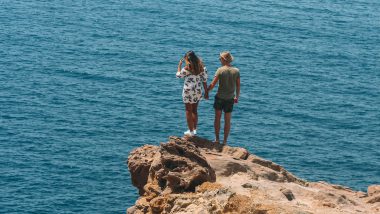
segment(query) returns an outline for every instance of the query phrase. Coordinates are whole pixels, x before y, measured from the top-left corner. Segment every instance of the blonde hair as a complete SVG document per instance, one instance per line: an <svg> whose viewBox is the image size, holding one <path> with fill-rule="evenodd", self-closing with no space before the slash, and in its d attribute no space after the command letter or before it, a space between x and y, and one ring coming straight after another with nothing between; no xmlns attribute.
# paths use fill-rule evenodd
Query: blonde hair
<svg viewBox="0 0 380 214"><path fill-rule="evenodd" d="M234 59L234 58L229 51L224 51L220 53L220 57L222 58L229 63L231 63Z"/></svg>

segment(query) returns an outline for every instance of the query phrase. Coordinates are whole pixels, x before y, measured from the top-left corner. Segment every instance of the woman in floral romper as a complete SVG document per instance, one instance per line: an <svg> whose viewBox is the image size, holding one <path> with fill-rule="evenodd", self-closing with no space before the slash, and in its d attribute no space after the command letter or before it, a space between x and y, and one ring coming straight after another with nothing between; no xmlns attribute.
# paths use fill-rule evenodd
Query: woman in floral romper
<svg viewBox="0 0 380 214"><path fill-rule="evenodd" d="M205 98L208 98L207 83L207 71L202 61L193 51L188 51L185 55L179 62L176 77L185 79L184 84L182 95L185 105L186 113L186 117L189 130L183 133L186 135L190 135L191 136L196 135L197 126L198 118L197 110L198 104L202 96L202 85L205 92ZM184 60L186 64L184 68L181 67Z"/></svg>

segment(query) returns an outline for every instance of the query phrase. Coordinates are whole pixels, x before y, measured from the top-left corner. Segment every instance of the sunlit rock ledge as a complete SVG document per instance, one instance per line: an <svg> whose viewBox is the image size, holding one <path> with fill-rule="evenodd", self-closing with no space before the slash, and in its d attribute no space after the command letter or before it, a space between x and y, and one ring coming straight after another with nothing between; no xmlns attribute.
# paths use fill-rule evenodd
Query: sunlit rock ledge
<svg viewBox="0 0 380 214"><path fill-rule="evenodd" d="M300 214L321 213L325 214L344 213L366 213L370 214L380 213L380 185L369 186L367 193L353 190L343 186L330 184L323 182L308 182L295 176L286 170L282 166L249 153L246 149L237 147L223 146L198 137L181 138L177 137L170 137L168 143L163 143L159 146L147 145L137 148L130 153L127 162L131 175L133 185L137 188L140 196L133 207L128 208L127 214L154 213L187 213L191 214L204 213L242 213L265 214Z"/></svg>

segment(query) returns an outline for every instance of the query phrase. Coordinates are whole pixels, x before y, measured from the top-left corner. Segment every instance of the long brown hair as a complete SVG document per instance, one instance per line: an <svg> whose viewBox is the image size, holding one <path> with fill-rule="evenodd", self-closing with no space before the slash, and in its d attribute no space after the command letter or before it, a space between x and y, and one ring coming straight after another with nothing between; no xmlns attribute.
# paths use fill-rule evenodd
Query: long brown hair
<svg viewBox="0 0 380 214"><path fill-rule="evenodd" d="M197 75L198 75L204 71L203 68L203 63L201 59L197 56L196 55L194 51L189 51L185 54L185 58L188 60L189 64L189 69L192 74Z"/></svg>

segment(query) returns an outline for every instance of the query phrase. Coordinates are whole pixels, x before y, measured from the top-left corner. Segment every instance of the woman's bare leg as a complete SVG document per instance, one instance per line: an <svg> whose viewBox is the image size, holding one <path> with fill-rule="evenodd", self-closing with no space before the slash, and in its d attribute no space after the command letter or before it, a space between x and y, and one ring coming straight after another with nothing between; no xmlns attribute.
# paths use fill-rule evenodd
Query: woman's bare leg
<svg viewBox="0 0 380 214"><path fill-rule="evenodd" d="M197 129L198 117L197 111L198 105L198 103L194 103L193 105L192 103L192 110L193 124L193 128L196 129Z"/></svg>
<svg viewBox="0 0 380 214"><path fill-rule="evenodd" d="M185 103L186 115L187 122L189 130L192 131L194 130L194 128L193 115L192 117L193 113L192 104L188 103Z"/></svg>

